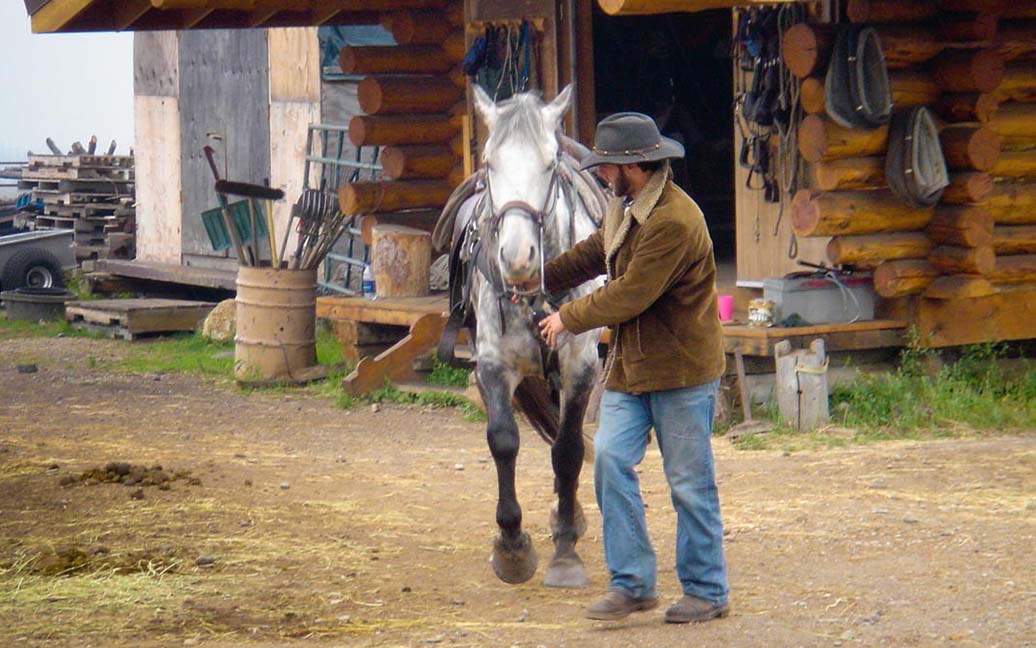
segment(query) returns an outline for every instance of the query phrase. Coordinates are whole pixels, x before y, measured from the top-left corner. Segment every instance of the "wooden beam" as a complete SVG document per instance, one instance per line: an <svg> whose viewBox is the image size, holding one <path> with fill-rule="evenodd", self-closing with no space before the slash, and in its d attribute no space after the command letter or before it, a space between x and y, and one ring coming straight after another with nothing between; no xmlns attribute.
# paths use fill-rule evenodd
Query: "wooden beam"
<svg viewBox="0 0 1036 648"><path fill-rule="evenodd" d="M149 0L120 0L113 3L112 8L113 27L115 31L123 31L131 28L145 15L153 8Z"/></svg>
<svg viewBox="0 0 1036 648"><path fill-rule="evenodd" d="M933 216L934 208L917 209L906 204L889 190L824 192L814 193L806 188L795 193L791 203L791 213L792 225L796 235L801 237L912 231L925 227Z"/></svg>
<svg viewBox="0 0 1036 648"><path fill-rule="evenodd" d="M895 298L920 293L933 281L939 276L939 271L925 259L908 259L882 262L875 271L873 279L876 293L885 298Z"/></svg>
<svg viewBox="0 0 1036 648"><path fill-rule="evenodd" d="M685 13L716 9L731 8L739 6L762 4L776 4L792 2L797 0L598 0L598 4L607 15L645 15L669 13Z"/></svg>
<svg viewBox="0 0 1036 648"><path fill-rule="evenodd" d="M63 27L72 22L92 4L94 0L50 0L31 16L31 28L34 33L53 33L61 31Z"/></svg>

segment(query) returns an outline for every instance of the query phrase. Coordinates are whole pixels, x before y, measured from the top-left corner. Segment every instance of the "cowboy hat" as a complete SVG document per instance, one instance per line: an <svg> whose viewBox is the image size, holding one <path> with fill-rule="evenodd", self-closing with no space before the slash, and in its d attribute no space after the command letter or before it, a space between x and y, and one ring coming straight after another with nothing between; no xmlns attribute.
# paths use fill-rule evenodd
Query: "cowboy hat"
<svg viewBox="0 0 1036 648"><path fill-rule="evenodd" d="M581 170L604 164L614 164L619 165L684 157L684 147L678 142L670 138L662 136L652 118L642 113L630 112L622 112L608 116L599 123L596 130L593 149L580 165Z"/></svg>

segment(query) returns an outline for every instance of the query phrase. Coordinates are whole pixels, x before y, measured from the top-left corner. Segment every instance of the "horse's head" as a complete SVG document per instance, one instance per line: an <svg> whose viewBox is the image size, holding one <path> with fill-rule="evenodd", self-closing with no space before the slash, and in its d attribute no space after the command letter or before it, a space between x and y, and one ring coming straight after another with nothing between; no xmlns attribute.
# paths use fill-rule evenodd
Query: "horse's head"
<svg viewBox="0 0 1036 648"><path fill-rule="evenodd" d="M490 132L482 157L487 175L489 224L495 240L487 252L499 266L504 281L511 285L526 285L538 278L544 261L543 241L549 238L557 196L559 145L556 133L562 116L570 106L571 86L566 87L551 104L544 104L536 94L522 93L497 105L477 84L474 88L475 105Z"/></svg>

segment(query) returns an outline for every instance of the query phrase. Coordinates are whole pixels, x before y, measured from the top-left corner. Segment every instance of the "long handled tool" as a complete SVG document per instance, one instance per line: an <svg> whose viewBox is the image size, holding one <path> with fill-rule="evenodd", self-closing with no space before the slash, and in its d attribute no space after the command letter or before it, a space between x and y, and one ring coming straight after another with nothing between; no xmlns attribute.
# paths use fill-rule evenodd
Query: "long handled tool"
<svg viewBox="0 0 1036 648"><path fill-rule="evenodd" d="M245 255L242 243L238 234L224 194L217 189L217 196L225 224L235 250L239 262L244 265L253 265ZM219 174L215 159L215 150L210 146L206 145L203 150L215 179L217 183L220 181Z"/></svg>

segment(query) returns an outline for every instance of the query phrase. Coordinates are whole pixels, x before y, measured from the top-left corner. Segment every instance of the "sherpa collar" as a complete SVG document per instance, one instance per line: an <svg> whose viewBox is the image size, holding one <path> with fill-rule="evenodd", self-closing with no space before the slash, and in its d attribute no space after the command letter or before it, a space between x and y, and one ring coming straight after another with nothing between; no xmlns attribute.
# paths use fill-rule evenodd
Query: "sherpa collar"
<svg viewBox="0 0 1036 648"><path fill-rule="evenodd" d="M643 224L657 204L666 185L673 176L671 166L667 163L652 175L630 207L630 212L639 224Z"/></svg>

